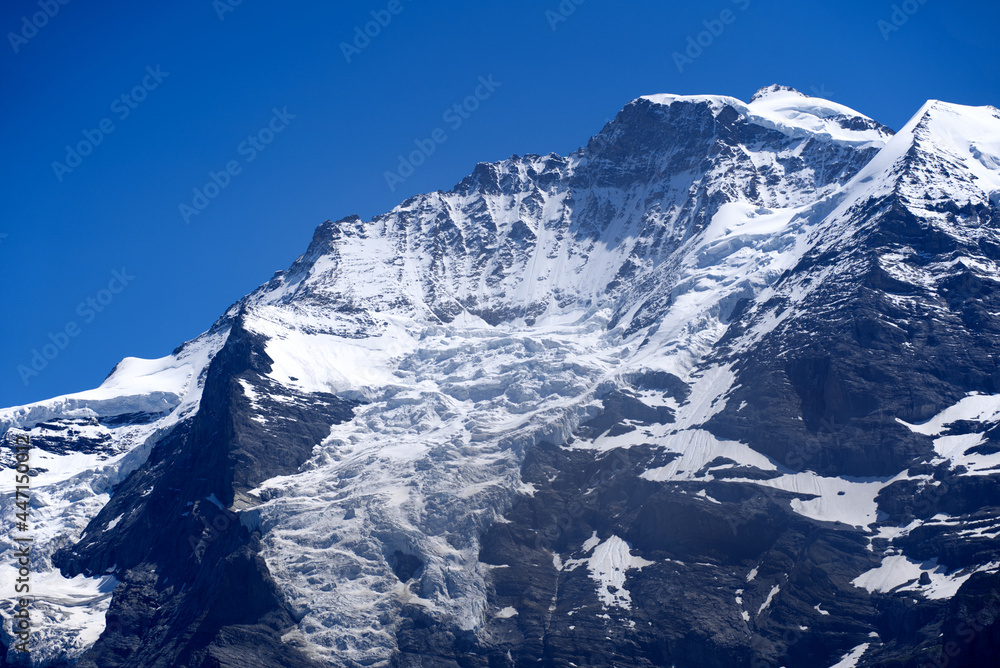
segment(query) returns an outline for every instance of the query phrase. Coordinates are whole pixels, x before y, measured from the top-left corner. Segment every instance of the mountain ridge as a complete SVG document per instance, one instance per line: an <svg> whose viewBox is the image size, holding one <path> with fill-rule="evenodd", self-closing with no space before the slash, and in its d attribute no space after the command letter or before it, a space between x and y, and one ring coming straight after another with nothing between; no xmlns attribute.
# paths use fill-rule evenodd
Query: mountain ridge
<svg viewBox="0 0 1000 668"><path fill-rule="evenodd" d="M0 411L0 429L28 429L42 451L39 482L55 508L42 555L55 591L72 581L86 614L41 632L45 658L89 665L233 665L259 653L267 665L562 665L583 661L623 665L820 665L857 652L854 665L922 665L968 591L962 585L993 576L997 549L962 533L971 516L985 535L998 515L981 482L992 475L1000 373L990 350L1000 331L993 288L1000 245L996 192L1000 192L1000 111L929 102L898 134L843 106L772 85L746 103L722 96L649 96L633 100L585 147L567 157L529 155L480 165L450 191L415 196L368 222L355 215L319 225L305 254L230 308L207 333L158 361L123 360L98 391ZM913 536L926 535L943 551L935 558ZM944 414L960 418L926 430L918 425ZM53 599L39 604L58 615L69 608ZM85 447L93 452L82 464L71 452ZM678 579L689 583L693 602L678 591Z"/></svg>

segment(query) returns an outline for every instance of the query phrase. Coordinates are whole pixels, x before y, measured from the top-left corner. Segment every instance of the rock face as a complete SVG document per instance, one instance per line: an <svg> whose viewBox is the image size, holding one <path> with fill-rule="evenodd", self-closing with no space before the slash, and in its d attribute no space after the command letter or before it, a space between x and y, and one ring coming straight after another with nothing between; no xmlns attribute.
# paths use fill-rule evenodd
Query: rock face
<svg viewBox="0 0 1000 668"><path fill-rule="evenodd" d="M746 103L720 96L639 98L578 152L481 164L451 191L418 196L370 222L353 217L320 225L305 255L230 309L207 333L159 361L125 359L98 390L0 412L0 431L31 435L39 522L36 666L623 666L759 667L988 665L1000 651L1000 368L995 346L1000 339L1000 111L930 102L898 133L840 105L772 85ZM17 665L7 626L3 665Z"/></svg>

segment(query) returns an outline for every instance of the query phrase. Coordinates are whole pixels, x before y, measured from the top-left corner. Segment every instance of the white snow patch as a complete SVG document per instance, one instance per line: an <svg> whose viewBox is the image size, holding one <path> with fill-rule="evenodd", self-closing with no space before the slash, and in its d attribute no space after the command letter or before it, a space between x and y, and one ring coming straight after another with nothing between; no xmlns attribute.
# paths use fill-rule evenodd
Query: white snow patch
<svg viewBox="0 0 1000 668"><path fill-rule="evenodd" d="M952 598L963 584L976 572L995 570L998 564L994 563L965 571L948 572L944 566L938 565L936 558L922 563L900 554L896 554L884 557L881 565L859 576L852 581L852 585L866 590L870 593L876 592L885 593L903 591L919 591L928 599L945 599ZM920 577L925 573L929 576L930 584L924 585L919 584Z"/></svg>
<svg viewBox="0 0 1000 668"><path fill-rule="evenodd" d="M774 597L780 590L780 585L774 585L770 591L764 602L759 607L757 615L760 616L770 605Z"/></svg>
<svg viewBox="0 0 1000 668"><path fill-rule="evenodd" d="M739 442L720 440L709 432L702 430L684 430L669 435L657 442L658 446L681 455L665 466L646 470L640 477L653 481L689 480L694 479L713 480L710 471L700 477L696 474L709 463L720 456L734 461L738 465L754 467L764 470L777 470L777 465L764 455Z"/></svg>
<svg viewBox="0 0 1000 668"><path fill-rule="evenodd" d="M915 433L931 436L938 436L950 425L959 421L970 421L984 423L992 423L1000 421L1000 395L984 395L977 393L972 393L924 423L918 424L909 424L902 420L896 419Z"/></svg>
<svg viewBox="0 0 1000 668"><path fill-rule="evenodd" d="M813 498L801 499L797 498L790 500L790 506L796 513L819 521L838 522L864 528L876 521L878 512L876 498L882 489L898 479L907 477L905 473L891 479L854 479L839 477L824 477L808 471L800 473L783 475L769 480L727 479L727 481L755 484Z"/></svg>
<svg viewBox="0 0 1000 668"><path fill-rule="evenodd" d="M582 545L583 552L588 553L602 543L596 531L594 531L591 537L586 540Z"/></svg>
<svg viewBox="0 0 1000 668"><path fill-rule="evenodd" d="M631 594L624 586L628 570L635 569L639 570L654 563L632 555L628 543L616 536L611 536L608 540L596 546L592 555L587 563L591 576L598 583L598 595L605 608L613 606L625 609L631 609Z"/></svg>
<svg viewBox="0 0 1000 668"><path fill-rule="evenodd" d="M868 649L870 645L869 643L863 643L844 655L840 661L832 666L830 668L856 668L858 662L863 656Z"/></svg>
<svg viewBox="0 0 1000 668"><path fill-rule="evenodd" d="M882 146L888 138L887 134L875 128L855 130L842 127L835 118L842 116L866 119L863 115L845 106L821 98L811 97L794 90L776 88L768 91L763 91L748 104L732 97L719 95L682 95L662 94L645 96L641 99L667 106L677 103L706 103L716 113L729 106L733 108L750 122L767 128L777 130L791 137L822 137L843 143Z"/></svg>

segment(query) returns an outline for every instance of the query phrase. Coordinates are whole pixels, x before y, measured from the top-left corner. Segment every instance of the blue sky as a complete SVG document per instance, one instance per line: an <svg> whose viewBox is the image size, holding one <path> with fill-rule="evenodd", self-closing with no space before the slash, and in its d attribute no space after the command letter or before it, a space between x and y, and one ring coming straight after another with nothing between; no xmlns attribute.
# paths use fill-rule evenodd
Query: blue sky
<svg viewBox="0 0 1000 668"><path fill-rule="evenodd" d="M483 2L404 0L280 3L268 0L193 0L177 3L65 0L13 0L0 9L3 152L0 230L0 283L5 324L0 347L0 407L96 387L122 356L159 357L205 330L231 304L303 253L317 224L354 213L368 218L419 192L450 188L480 162L526 153L571 152L585 142L630 99L650 93L722 93L746 100L762 85L782 83L844 103L892 127L900 128L928 97L973 105L1000 104L1000 45L994 37L1000 10L994 2L721 0L706 2L551 0ZM435 151L406 178L388 185L385 173L429 138ZM31 367L33 353L51 344L43 370L22 379L18 366ZM479 92L478 108L458 116L452 106ZM700 38L704 46L679 67L677 56ZM356 35L377 18L383 22L367 42Z"/></svg>

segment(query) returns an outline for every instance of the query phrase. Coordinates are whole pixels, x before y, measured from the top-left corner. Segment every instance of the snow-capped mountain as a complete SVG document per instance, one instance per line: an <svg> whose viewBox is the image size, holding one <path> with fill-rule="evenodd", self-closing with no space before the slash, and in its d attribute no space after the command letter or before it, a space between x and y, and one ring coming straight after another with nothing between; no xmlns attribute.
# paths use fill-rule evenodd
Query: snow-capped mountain
<svg viewBox="0 0 1000 668"><path fill-rule="evenodd" d="M771 85L745 103L730 97L655 95L634 100L578 152L483 163L451 191L417 196L368 222L354 216L319 226L306 253L224 314L207 333L159 360L124 359L99 389L0 412L0 432L32 436L36 577L34 665L125 666L862 666L985 665L1000 645L1000 427L1000 295L1000 110L930 102L898 133L844 106ZM4 534L0 549L9 560L15 543ZM4 491L0 511L12 514L13 496Z"/></svg>

